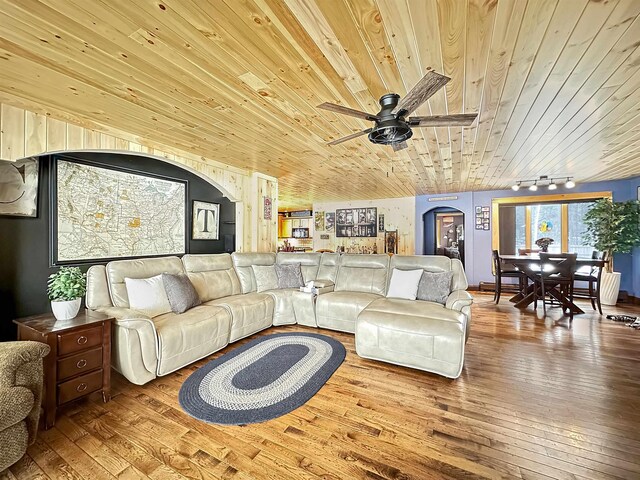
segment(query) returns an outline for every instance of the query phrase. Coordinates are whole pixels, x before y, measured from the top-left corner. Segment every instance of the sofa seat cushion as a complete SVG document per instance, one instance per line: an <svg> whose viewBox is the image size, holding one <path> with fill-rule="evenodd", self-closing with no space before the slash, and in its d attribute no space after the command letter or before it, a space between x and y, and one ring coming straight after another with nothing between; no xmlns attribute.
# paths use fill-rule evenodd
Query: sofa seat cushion
<svg viewBox="0 0 640 480"><path fill-rule="evenodd" d="M295 324L296 321L293 304L293 296L295 292L299 292L299 288L288 288L284 289L278 289L266 291L265 293L273 297L274 303L273 326Z"/></svg>
<svg viewBox="0 0 640 480"><path fill-rule="evenodd" d="M362 310L374 301L383 297L377 294L361 292L340 291L319 295L316 301L316 316L318 326L325 328L352 333L355 332L356 319Z"/></svg>
<svg viewBox="0 0 640 480"><path fill-rule="evenodd" d="M271 326L273 322L274 302L273 296L265 293L254 293L236 295L222 298L207 302L207 305L213 305L223 307L231 314L232 323L229 341L233 342L245 337L251 335Z"/></svg>
<svg viewBox="0 0 640 480"><path fill-rule="evenodd" d="M158 338L158 375L164 375L183 367L224 347L229 343L229 335L231 328L231 317L226 308L206 305L202 305L193 308L182 314L169 313L153 318Z"/></svg>
<svg viewBox="0 0 640 480"><path fill-rule="evenodd" d="M432 372L452 378L457 378L461 373L464 357L464 349L466 333L466 317L460 312L448 309L438 303L385 298L373 302L360 313L356 325L356 352L363 357Z"/></svg>

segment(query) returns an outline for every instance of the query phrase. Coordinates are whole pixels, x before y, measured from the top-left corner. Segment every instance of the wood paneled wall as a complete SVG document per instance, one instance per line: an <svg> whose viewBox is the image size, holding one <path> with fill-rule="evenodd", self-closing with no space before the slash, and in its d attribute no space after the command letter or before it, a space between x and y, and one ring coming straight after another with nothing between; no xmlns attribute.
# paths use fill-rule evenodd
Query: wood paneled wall
<svg viewBox="0 0 640 480"><path fill-rule="evenodd" d="M179 165L199 175L220 190L227 197L236 203L236 250L241 251L275 251L277 231L277 179L223 164L214 160L196 155L143 139L127 133L96 125L84 126L51 117L43 112L35 112L0 103L0 160L15 161L22 158L60 151L108 151L134 153L153 156ZM263 212L263 195L271 195L274 214L271 220L264 220L264 213L255 216L253 212Z"/></svg>

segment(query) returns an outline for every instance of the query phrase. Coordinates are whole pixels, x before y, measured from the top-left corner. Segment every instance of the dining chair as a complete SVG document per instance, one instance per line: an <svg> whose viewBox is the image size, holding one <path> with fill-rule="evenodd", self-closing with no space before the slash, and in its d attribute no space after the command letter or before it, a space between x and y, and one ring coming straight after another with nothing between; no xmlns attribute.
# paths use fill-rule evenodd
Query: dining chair
<svg viewBox="0 0 640 480"><path fill-rule="evenodd" d="M576 266L577 253L550 253L540 252L540 273L535 277L539 284L539 288L534 288L534 308L537 308L538 290L543 302L543 310L546 317L546 304L552 302L546 299L548 294L552 299L551 293L556 291L560 298L554 297L560 301L564 312L568 307L570 318L570 323L573 319L573 308L571 307L574 297L573 289Z"/></svg>
<svg viewBox="0 0 640 480"><path fill-rule="evenodd" d="M519 284L519 291L522 292L524 288L524 282L527 280L523 273L514 266L505 269L502 264L498 250L493 250L492 253L495 280L494 299L495 303L498 304L500 299L502 287L502 278L518 278Z"/></svg>
<svg viewBox="0 0 640 480"><path fill-rule="evenodd" d="M529 255L533 253L533 254L537 254L541 251L539 249L523 248L519 248L518 251L518 255Z"/></svg>
<svg viewBox="0 0 640 480"><path fill-rule="evenodd" d="M600 289L602 273L608 261L607 252L603 252L593 251L592 259L604 260L604 265L591 267L590 271L585 272L577 271L573 279L577 282L588 282L588 294L576 293L573 295L577 298L584 298L590 300L593 309L596 310L596 306L601 316L602 314L602 310L600 298Z"/></svg>

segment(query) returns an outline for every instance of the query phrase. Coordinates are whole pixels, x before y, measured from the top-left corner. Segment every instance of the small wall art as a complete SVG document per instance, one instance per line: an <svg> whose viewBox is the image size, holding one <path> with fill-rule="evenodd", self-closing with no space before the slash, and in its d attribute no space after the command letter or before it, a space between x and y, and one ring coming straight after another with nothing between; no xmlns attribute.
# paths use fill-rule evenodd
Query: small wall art
<svg viewBox="0 0 640 480"><path fill-rule="evenodd" d="M6 161L0 161L0 215L4 215L30 217L36 217L37 213L38 173L39 163L37 158L30 158L14 162Z"/></svg>
<svg viewBox="0 0 640 480"><path fill-rule="evenodd" d="M384 224L385 218L384 214L379 214L378 217L378 230L379 232L383 232L385 231L385 227Z"/></svg>
<svg viewBox="0 0 640 480"><path fill-rule="evenodd" d="M272 218L272 199L269 197L264 197L264 219L267 220L271 220Z"/></svg>
<svg viewBox="0 0 640 480"><path fill-rule="evenodd" d="M325 212L323 211L317 211L314 213L315 223L315 231L324 231L325 229Z"/></svg>
<svg viewBox="0 0 640 480"><path fill-rule="evenodd" d="M490 206L475 206L475 228L479 230L490 230Z"/></svg>
<svg viewBox="0 0 640 480"><path fill-rule="evenodd" d="M398 248L398 233L397 229L392 231L385 231L385 253L390 253L397 254Z"/></svg>
<svg viewBox="0 0 640 480"><path fill-rule="evenodd" d="M326 212L325 217L325 227L327 232L332 233L335 231L335 212Z"/></svg>
<svg viewBox="0 0 640 480"><path fill-rule="evenodd" d="M218 204L199 201L193 201L192 240L219 240L219 213L220 205Z"/></svg>

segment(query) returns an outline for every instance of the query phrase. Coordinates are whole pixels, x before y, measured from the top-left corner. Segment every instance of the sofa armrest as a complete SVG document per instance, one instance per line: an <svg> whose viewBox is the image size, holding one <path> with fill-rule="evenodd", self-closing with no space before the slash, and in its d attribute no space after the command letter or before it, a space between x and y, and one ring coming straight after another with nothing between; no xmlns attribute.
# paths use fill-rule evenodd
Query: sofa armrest
<svg viewBox="0 0 640 480"><path fill-rule="evenodd" d="M470 306L473 302L473 297L468 291L464 290L453 290L446 300L445 308L446 308L462 312L462 309L466 306Z"/></svg>
<svg viewBox="0 0 640 480"><path fill-rule="evenodd" d="M315 287L319 289L327 288L332 287L334 287L334 282L330 280L329 280L318 279L313 281ZM334 289L333 288L330 290L332 291Z"/></svg>
<svg viewBox="0 0 640 480"><path fill-rule="evenodd" d="M151 318L145 314L137 310L123 307L99 307L97 311L116 318L113 323L116 328L121 328L132 331L138 339L140 346L140 350L143 364L148 371L155 373L157 367L158 357L158 337L155 325Z"/></svg>
<svg viewBox="0 0 640 480"><path fill-rule="evenodd" d="M44 343L33 341L14 341L10 342L4 342L0 343L0 386L7 387L12 387L16 385L16 373L19 368L26 364L40 360L46 356L50 351L50 347Z"/></svg>

